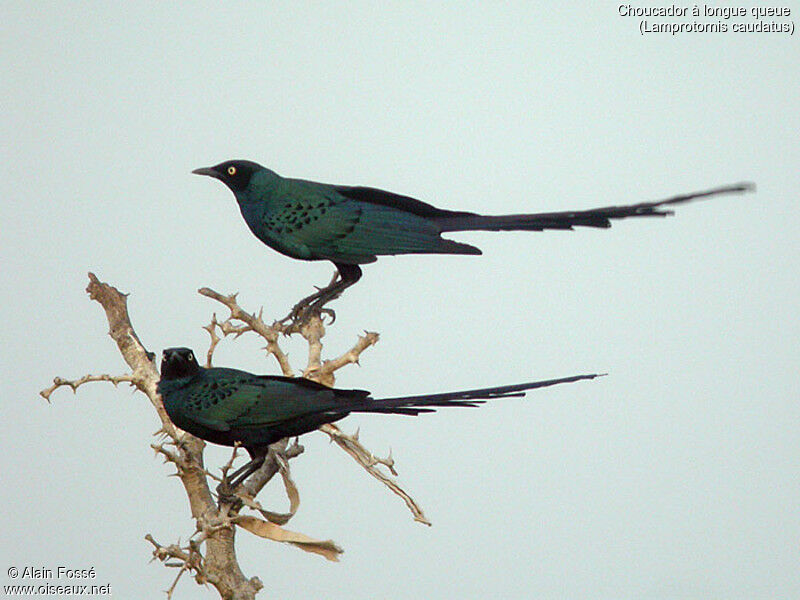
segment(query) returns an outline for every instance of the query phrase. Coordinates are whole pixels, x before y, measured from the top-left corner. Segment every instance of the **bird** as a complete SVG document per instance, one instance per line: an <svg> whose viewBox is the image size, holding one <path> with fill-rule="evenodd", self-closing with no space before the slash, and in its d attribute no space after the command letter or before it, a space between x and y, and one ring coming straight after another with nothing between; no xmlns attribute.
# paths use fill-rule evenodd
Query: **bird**
<svg viewBox="0 0 800 600"><path fill-rule="evenodd" d="M663 217L674 213L664 207L722 194L747 192L755 188L752 183L742 183L676 196L658 201L585 210L493 216L443 209L410 197L371 187L337 185L284 177L250 160L230 160L213 166L195 169L192 173L218 179L233 192L243 217L250 230L261 242L287 256L305 261L330 260L337 270L330 284L298 302L283 322L290 321L294 325L304 322L311 314L322 312L325 305L358 281L362 275L361 265L372 263L381 255L422 254L446 254L481 255L481 250L474 246L441 237L443 233L463 231L516 231L570 230L576 227L610 228L612 220L634 217ZM336 315L326 308L332 319Z"/></svg>
<svg viewBox="0 0 800 600"><path fill-rule="evenodd" d="M233 491L264 463L269 445L283 438L298 436L339 420L354 412L387 414L416 415L433 412L440 407L475 407L490 399L524 396L526 390L597 378L604 374L588 374L504 386L431 394L375 399L367 390L331 388L306 378L255 374L238 369L217 367L200 367L191 348L174 347L163 350L158 389L168 416L177 427L211 443L226 446L242 445L252 459L223 481Z"/></svg>

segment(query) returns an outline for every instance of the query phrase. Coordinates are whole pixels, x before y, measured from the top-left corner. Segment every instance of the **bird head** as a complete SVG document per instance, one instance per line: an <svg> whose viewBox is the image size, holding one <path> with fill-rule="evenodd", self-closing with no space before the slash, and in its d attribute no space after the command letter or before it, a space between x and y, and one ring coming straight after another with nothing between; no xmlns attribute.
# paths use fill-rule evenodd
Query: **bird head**
<svg viewBox="0 0 800 600"><path fill-rule="evenodd" d="M199 168L192 171L193 174L203 175L219 179L235 193L239 192L244 192L247 188L253 175L258 172L264 170L264 167L254 162L243 160L230 160L211 167Z"/></svg>
<svg viewBox="0 0 800 600"><path fill-rule="evenodd" d="M177 379L191 376L200 370L200 366L197 362L192 350L184 347L166 348L162 353L161 372L161 378L165 380Z"/></svg>

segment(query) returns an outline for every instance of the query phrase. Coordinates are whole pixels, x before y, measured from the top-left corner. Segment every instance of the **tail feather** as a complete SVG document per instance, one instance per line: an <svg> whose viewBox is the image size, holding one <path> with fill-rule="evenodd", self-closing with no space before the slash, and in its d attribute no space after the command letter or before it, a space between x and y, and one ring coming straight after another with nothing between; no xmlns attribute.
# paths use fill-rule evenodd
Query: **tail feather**
<svg viewBox="0 0 800 600"><path fill-rule="evenodd" d="M663 207L724 194L753 191L756 187L750 183L741 183L682 195L658 201L621 206L611 206L581 211L572 211L494 216L465 213L456 213L435 217L443 232L476 230L497 231L523 230L530 231L541 231L549 229L570 230L577 226L601 228L611 228L611 221L633 217L662 217L675 214Z"/></svg>
<svg viewBox="0 0 800 600"><path fill-rule="evenodd" d="M435 394L379 399L368 399L347 409L352 412L389 413L393 414L416 415L429 412L435 412L436 408L445 407L476 407L491 399L524 396L527 390L551 386L560 384L593 379L605 374L589 374L503 386L450 392Z"/></svg>

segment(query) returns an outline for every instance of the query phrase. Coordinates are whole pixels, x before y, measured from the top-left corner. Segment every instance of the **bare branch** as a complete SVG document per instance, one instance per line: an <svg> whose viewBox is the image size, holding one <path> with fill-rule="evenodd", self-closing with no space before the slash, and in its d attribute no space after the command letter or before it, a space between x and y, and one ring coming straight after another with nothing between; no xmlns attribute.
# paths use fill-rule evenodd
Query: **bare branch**
<svg viewBox="0 0 800 600"><path fill-rule="evenodd" d="M321 340L325 334L325 330L322 319L319 315L312 315L300 328L300 333L307 342L309 347L308 356L308 362L304 373L309 373L319 371L321 367L321 357L323 346ZM325 385L332 386L335 382L333 377L329 377L325 380L319 379L316 380Z"/></svg>
<svg viewBox="0 0 800 600"><path fill-rule="evenodd" d="M329 386L335 385L335 372L346 365L358 364L361 353L378 342L380 334L366 331L357 341L351 349L336 358L323 361L322 356L325 328L320 315L312 315L300 328L299 332L309 345L308 360L302 376ZM391 457L379 458L361 444L356 436L346 435L334 425L326 425L320 428L371 475L380 481L405 502L416 521L430 525L420 506L392 477L397 475L394 469L394 462ZM248 313L238 303L236 294L225 296L208 288L201 288L198 293L223 303L232 312L229 320L217 325L225 333L224 327L233 319L243 322L247 328L262 336L268 343L268 350L276 356L285 375L292 376L293 371L288 364L288 357L281 353L280 357L270 350L269 344L274 341L276 348L279 333L291 334L295 331L277 323L267 326L261 317ZM278 471L277 464L273 459L276 455L271 451L261 469L248 481L247 490L253 498L263 486L265 482L258 473L264 473L270 478ZM260 505L250 504L243 498L246 505L262 512ZM379 468L385 466L390 471L388 475ZM236 335L243 333L237 330Z"/></svg>
<svg viewBox="0 0 800 600"><path fill-rule="evenodd" d="M107 374L97 375L92 375L88 374L76 380L69 380L56 377L53 380L53 385L45 390L40 391L40 395L49 402L51 394L60 387L68 386L72 389L73 393L77 393L77 388L82 385L89 382L107 381L113 383L115 387L122 382L128 382L134 385L139 385L143 382L133 375L128 375L112 376Z"/></svg>
<svg viewBox="0 0 800 600"><path fill-rule="evenodd" d="M279 525L287 523L296 513L300 505L299 491L291 476L289 463L290 459L302 453L304 449L297 442L286 449L287 440L286 439L272 445L266 461L255 475L249 479L245 486L245 494L241 497L244 504L250 508L257 511L269 521ZM290 505L289 512L285 513L278 513L266 510L255 499L256 495L277 471L281 476Z"/></svg>
<svg viewBox="0 0 800 600"><path fill-rule="evenodd" d="M245 324L245 328L236 328L231 331L237 337L248 331L252 331L259 335L267 342L266 349L268 353L274 356L285 376L294 376L288 357L279 346L278 341L280 334L284 332L284 327L277 323L269 326L263 321L261 310L258 315L247 313L238 305L236 293L226 296L206 287L197 290L200 294L220 302L230 310L230 317L225 321L238 320ZM223 324L221 328L223 334L228 335Z"/></svg>
<svg viewBox="0 0 800 600"><path fill-rule="evenodd" d="M307 368L302 375L305 377L315 379L326 385L329 379L332 386L333 374L334 372L350 364L359 364L360 355L368 348L376 344L379 339L379 333L365 331L364 335L359 337L356 343L351 349L334 359L326 360L319 366L314 369Z"/></svg>
<svg viewBox="0 0 800 600"><path fill-rule="evenodd" d="M131 370L130 374L116 376L106 375L88 375L76 380L55 378L51 387L40 393L47 401L58 387L70 387L74 392L83 384L95 381L106 381L116 385L122 382L130 383L147 396L159 414L161 426L156 435L165 434L167 439L151 445L155 452L174 465L187 493L196 530L186 547L176 544L161 546L149 534L145 537L154 547L153 556L167 566L177 568L178 573L166 593L169 600L184 573L192 573L197 583L213 585L224 600L253 600L264 584L256 577L246 579L237 562L234 545L237 525L262 537L292 544L335 561L342 550L331 541L321 541L280 528L297 512L300 505L299 491L291 477L289 460L301 454L303 449L296 440L290 445L286 439L272 445L264 463L245 483L242 504L217 506L209 486L209 480L221 479L206 470L203 463L203 441L175 427L167 415L157 389L159 377L152 353L148 352L134 331L127 309L127 296L90 273L87 293L104 308L109 324L109 333ZM293 376L293 369L278 342L281 335L300 334L309 345L308 360L303 375L327 385L334 385L336 371L349 364L357 364L362 353L379 341L378 333L365 332L348 351L334 359L322 360L324 328L321 316L312 317L299 330L276 323L270 326L264 322L262 312L250 314L239 306L236 294L225 296L208 288L201 288L199 293L223 304L230 310L230 317L221 323L214 314L205 329L210 337L206 365L211 366L218 343L229 336L236 338L251 331L266 341L266 351L276 359L284 375ZM358 441L358 435L346 435L333 425L325 425L322 430L369 473L404 500L417 521L430 525L418 504L395 481L394 462L391 457L378 458ZM277 513L267 510L254 498L276 474L280 474L289 502L289 512ZM255 510L267 520L238 514L243 505ZM222 470L223 476L232 468L238 448L234 447L231 457ZM205 553L200 551L200 544L205 544Z"/></svg>
<svg viewBox="0 0 800 600"><path fill-rule="evenodd" d="M120 292L114 287L99 281L93 273L89 273L89 283L86 290L91 300L97 301L105 310L109 326L109 334L117 344L121 354L135 374L139 371L144 371L143 375L155 373L155 367L152 361L153 355L147 351L135 332L130 321L127 306L127 295Z"/></svg>
<svg viewBox="0 0 800 600"><path fill-rule="evenodd" d="M206 368L210 368L212 365L213 354L217 345L221 340L216 332L216 328L220 325L216 318L216 313L212 313L212 323L202 328L209 333L210 339L210 344L207 353Z"/></svg>
<svg viewBox="0 0 800 600"><path fill-rule="evenodd" d="M296 440L290 447L288 437L284 439L272 444L263 465L247 480L245 487L246 491L250 496L255 497L266 484L277 474L281 471L281 462L285 462L300 455L304 452L304 447ZM288 473L288 464L286 464L286 469Z"/></svg>
<svg viewBox="0 0 800 600"><path fill-rule="evenodd" d="M223 481L226 477L236 459L238 454L241 443L237 441L233 445L231 456L225 465L221 467Z"/></svg>
<svg viewBox="0 0 800 600"><path fill-rule="evenodd" d="M177 465L181 461L181 457L176 453L172 451L167 449L163 443L157 444L151 444L151 448L155 451L156 455L160 454L164 456L165 462L171 462Z"/></svg>
<svg viewBox="0 0 800 600"><path fill-rule="evenodd" d="M319 428L326 434L370 474L386 486L394 493L403 499L416 521L430 526L431 522L426 518L421 507L406 491L402 489L393 477L397 475L391 454L385 459L378 458L363 446L358 440L358 434L348 435L342 432L339 428L332 424L326 424ZM390 472L391 476L381 471L379 465L385 466Z"/></svg>
<svg viewBox="0 0 800 600"><path fill-rule="evenodd" d="M209 489L203 462L204 442L175 427L169 419L157 390L159 376L154 363L154 355L148 352L136 334L131 324L127 306L127 296L90 273L87 291L91 299L100 303L106 314L109 325L109 333L133 373L120 378L91 376L69 383L57 378L47 396L61 384L76 388L83 383L90 381L129 381L147 396L155 408L161 420L161 427L158 433L165 433L175 447L174 451L161 444L152 445L155 451L177 466L177 474L184 486L198 530L203 533L206 546L205 558L194 545L185 550L175 545L163 547L152 541L156 549L154 556L165 562L176 558L185 570L193 570L199 583L211 583L225 600L254 600L256 593L264 586L258 578L246 579L236 560L234 545L235 531L230 516L220 514Z"/></svg>
<svg viewBox="0 0 800 600"><path fill-rule="evenodd" d="M186 548L175 544L164 546L158 543L149 533L144 538L154 546L153 558L160 560L166 567L179 568L179 572L166 592L167 600L171 599L178 582L185 572L195 571L195 580L199 583L213 582L217 578L207 573L203 565L203 557L199 550L199 543L190 541ZM172 562L174 558L178 562Z"/></svg>

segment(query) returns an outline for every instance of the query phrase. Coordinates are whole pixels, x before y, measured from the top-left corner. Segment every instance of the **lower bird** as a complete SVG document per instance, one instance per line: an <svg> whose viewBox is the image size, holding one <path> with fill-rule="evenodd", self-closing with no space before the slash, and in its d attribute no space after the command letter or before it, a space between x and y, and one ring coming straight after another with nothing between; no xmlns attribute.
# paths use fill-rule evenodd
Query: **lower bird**
<svg viewBox="0 0 800 600"><path fill-rule="evenodd" d="M254 374L230 368L204 368L199 365L191 349L177 346L163 351L158 389L169 417L179 428L212 443L229 446L239 443L249 452L251 460L231 475L227 489L233 490L262 465L266 457L269 445L285 437L298 436L343 418L353 412L410 415L433 412L440 407L475 407L489 399L522 396L526 390L596 378L601 374L590 374L497 387L424 395L379 399L372 398L368 391L331 388L307 379Z"/></svg>
<svg viewBox="0 0 800 600"><path fill-rule="evenodd" d="M196 169L192 173L213 177L223 182L234 194L243 217L251 231L260 241L283 254L301 260L330 260L338 271L329 285L298 302L284 321L302 322L311 314L320 312L326 304L359 280L362 274L360 265L374 262L381 255L418 254L454 254L481 255L481 250L474 246L442 238L441 233L464 231L570 230L576 227L609 228L612 220L636 217L661 217L674 214L665 207L722 194L746 192L755 188L749 182L681 195L658 201L585 210L493 216L442 209L413 198L374 188L336 185L283 177L252 161L232 160L210 167Z"/></svg>

